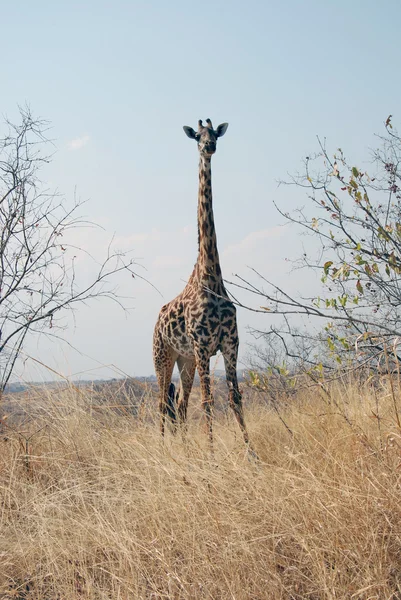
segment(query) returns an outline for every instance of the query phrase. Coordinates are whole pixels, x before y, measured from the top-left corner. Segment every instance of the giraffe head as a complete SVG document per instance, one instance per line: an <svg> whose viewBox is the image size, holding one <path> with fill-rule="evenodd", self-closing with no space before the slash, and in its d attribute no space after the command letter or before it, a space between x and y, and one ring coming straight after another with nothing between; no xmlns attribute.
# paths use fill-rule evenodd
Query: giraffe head
<svg viewBox="0 0 401 600"><path fill-rule="evenodd" d="M211 120L207 118L205 127L200 119L198 122L198 131L196 132L191 127L185 126L183 128L188 137L197 141L199 151L201 155L210 157L216 152L216 143L218 138L224 135L228 127L228 123L223 123L218 126L216 130L213 128Z"/></svg>

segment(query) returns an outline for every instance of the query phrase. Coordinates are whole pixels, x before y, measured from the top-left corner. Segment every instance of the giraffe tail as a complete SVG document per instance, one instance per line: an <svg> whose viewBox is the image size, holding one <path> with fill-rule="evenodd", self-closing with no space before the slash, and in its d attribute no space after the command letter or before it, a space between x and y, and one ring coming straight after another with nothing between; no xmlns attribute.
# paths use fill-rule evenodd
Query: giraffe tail
<svg viewBox="0 0 401 600"><path fill-rule="evenodd" d="M169 386L167 401L167 412L168 416L173 424L176 424L177 419L176 406L176 399L175 384L171 382Z"/></svg>

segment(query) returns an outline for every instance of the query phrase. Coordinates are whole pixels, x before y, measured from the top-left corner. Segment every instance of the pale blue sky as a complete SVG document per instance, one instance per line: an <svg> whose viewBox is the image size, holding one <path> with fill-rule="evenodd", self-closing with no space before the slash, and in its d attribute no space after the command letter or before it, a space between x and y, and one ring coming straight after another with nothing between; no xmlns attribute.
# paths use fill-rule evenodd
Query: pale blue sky
<svg viewBox="0 0 401 600"><path fill-rule="evenodd" d="M132 375L152 373L151 336L160 305L178 294L196 259L197 149L181 130L184 124L195 126L198 119L210 117L215 125L225 120L231 124L212 161L216 227L224 275L228 278L233 271L246 275L246 265L254 265L268 277L298 289L302 281L290 275L284 258L296 256L301 246L296 231L277 227L282 222L271 203L274 199L288 210L305 201L297 190L277 187L277 181L300 167L302 157L316 148L315 135L325 136L334 149L340 145L356 161L369 156L367 150L390 112L399 124L401 49L401 4L398 0L374 1L217 1L193 2L187 1L26 1L2 6L1 63L1 113L14 118L18 104L29 103L33 112L51 121L57 152L45 178L71 199L76 186L79 196L88 200L86 215L105 226L109 237L115 232L121 246L133 247L151 282L163 293L163 300L152 288L131 279L122 281L122 291L133 296L135 309L127 319L116 308L102 302L78 312L76 328L69 331L69 339L94 361L45 343L29 346L29 352L67 374L111 363ZM268 320L240 311L242 351L246 353L246 324L268 326ZM81 243L100 254L106 238L85 233ZM114 373L94 370L94 376Z"/></svg>

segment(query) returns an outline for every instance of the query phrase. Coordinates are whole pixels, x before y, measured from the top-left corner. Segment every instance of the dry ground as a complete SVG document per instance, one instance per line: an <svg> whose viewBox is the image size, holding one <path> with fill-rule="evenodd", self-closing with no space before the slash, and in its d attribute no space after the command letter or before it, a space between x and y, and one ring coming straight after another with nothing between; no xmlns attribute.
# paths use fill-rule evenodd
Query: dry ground
<svg viewBox="0 0 401 600"><path fill-rule="evenodd" d="M163 446L157 428L156 402L150 393L137 416L116 414L113 409L91 409L90 392L81 390L49 391L28 399L32 414L26 422L4 428L6 436L0 439L0 598L33 600L134 599L384 599L401 598L401 440L394 400L398 403L399 389L392 394L386 381L376 389L366 385L337 384L330 401L317 389L301 392L280 413L293 435L260 397L247 397L246 416L251 437L261 462L249 461L231 413L216 414L216 451L213 461L208 452L206 437L199 424L197 402L193 398L188 441L168 435Z"/></svg>

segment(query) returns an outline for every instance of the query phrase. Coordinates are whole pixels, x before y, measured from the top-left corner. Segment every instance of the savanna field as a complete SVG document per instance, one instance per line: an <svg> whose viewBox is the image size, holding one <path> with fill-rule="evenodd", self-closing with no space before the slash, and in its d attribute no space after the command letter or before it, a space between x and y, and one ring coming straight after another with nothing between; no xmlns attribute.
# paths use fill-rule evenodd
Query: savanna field
<svg viewBox="0 0 401 600"><path fill-rule="evenodd" d="M219 395L224 388L216 390L215 453L211 458L201 420L198 390L191 394L188 439L168 433L163 446L159 434L156 396L152 390L145 390L136 416L118 407L122 398L110 387L103 398L89 388L34 390L8 398L8 407L20 413L18 419L6 418L0 443L0 598L25 600L142 599L392 599L401 598L401 433L398 420L399 382L386 379L357 383L339 380L324 391L318 387L305 389L279 404L279 415L262 394L244 388L244 402L249 432L260 461L249 460L234 418Z"/></svg>

